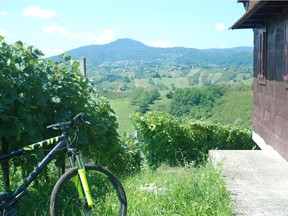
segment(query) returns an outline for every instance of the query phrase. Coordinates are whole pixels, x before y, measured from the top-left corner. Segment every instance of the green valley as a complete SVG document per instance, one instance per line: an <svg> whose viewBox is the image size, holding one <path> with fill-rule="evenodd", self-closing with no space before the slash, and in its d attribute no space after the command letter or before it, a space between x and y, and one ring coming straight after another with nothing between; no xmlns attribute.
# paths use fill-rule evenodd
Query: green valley
<svg viewBox="0 0 288 216"><path fill-rule="evenodd" d="M119 130L121 134L133 130L133 124L129 116L135 112L160 111L166 112L181 116L189 116L193 118L218 123L251 128L252 104L252 83L253 79L252 64L252 47L243 47L224 49L210 49L200 50L196 49L179 47L171 48L158 48L146 46L140 42L129 39L121 39L109 44L103 45L93 45L79 48L66 52L72 57L78 59L84 55L87 59L87 76L92 82L101 96L107 97L118 118ZM182 91L188 91L180 94L190 94L190 96L185 103L173 100L173 94L178 94ZM148 99L143 95L152 93L150 91L157 91L160 96L156 99ZM216 91L217 87L213 88L216 92L211 91L214 85L226 90L219 95ZM192 102L196 94L197 91L198 102ZM183 114L179 114L181 109L189 110ZM55 61L59 60L58 57L51 57ZM139 100L135 103L135 96ZM142 91L141 96L139 91Z"/></svg>

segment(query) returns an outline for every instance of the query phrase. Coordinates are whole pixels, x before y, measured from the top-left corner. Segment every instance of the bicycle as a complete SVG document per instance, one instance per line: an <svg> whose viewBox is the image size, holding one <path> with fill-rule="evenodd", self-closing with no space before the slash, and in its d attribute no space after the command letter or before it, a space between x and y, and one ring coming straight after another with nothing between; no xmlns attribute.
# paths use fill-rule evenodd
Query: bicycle
<svg viewBox="0 0 288 216"><path fill-rule="evenodd" d="M13 192L7 192L5 191L0 193L0 212L1 216L16 216L19 210L18 204L21 198L27 194L28 187L37 177L40 173L55 157L61 150L66 149L71 168L60 177L56 183L50 197L50 216L71 215L107 215L112 216L114 215L125 216L127 212L127 201L125 191L119 179L109 170L97 164L84 164L82 158L78 149L72 147L73 141L77 139L79 129L76 124L82 123L91 124L83 119L84 114L79 112L71 121L61 122L47 126L47 129L53 129L62 131L61 135L45 140L29 145L15 151L0 156L0 161L7 160L25 153L30 153L39 149L56 144L52 149L17 189ZM73 139L68 138L68 129L73 129ZM0 114L3 113L1 109Z"/></svg>

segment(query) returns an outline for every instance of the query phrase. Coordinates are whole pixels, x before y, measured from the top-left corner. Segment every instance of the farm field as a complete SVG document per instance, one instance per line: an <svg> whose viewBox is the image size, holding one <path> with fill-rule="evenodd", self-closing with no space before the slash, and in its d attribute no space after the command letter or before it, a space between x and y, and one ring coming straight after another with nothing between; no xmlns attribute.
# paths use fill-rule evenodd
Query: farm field
<svg viewBox="0 0 288 216"><path fill-rule="evenodd" d="M180 88L189 87L188 78L186 77L179 77L177 78L161 78L139 79L135 79L135 87L149 87L160 85L164 86L171 89L172 87L175 88Z"/></svg>

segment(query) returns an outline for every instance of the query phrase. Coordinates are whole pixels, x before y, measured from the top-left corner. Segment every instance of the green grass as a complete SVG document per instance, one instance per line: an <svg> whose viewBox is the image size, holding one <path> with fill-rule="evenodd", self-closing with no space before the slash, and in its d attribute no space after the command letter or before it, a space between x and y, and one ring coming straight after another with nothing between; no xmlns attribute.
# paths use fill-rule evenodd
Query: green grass
<svg viewBox="0 0 288 216"><path fill-rule="evenodd" d="M184 77L181 77L177 78L160 78L162 79L156 78L158 79L154 78L153 81L156 83L161 83L169 87L171 87L173 85L178 88L188 87L189 86L188 82L188 78Z"/></svg>
<svg viewBox="0 0 288 216"><path fill-rule="evenodd" d="M200 68L195 68L191 69L187 75L189 77L193 76L198 72L200 71Z"/></svg>
<svg viewBox="0 0 288 216"><path fill-rule="evenodd" d="M128 214L131 216L144 216L149 215L158 216L162 215L169 216L197 216L201 215L218 216L230 216L232 211L232 207L230 198L230 194L227 190L220 174L220 170L209 164L198 167L189 167L179 168L162 167L156 171L146 170L139 174L129 178L123 182L127 194L128 202Z"/></svg>
<svg viewBox="0 0 288 216"><path fill-rule="evenodd" d="M154 104L150 105L150 110L152 111L156 111L169 112L170 102L171 104L170 100L165 97L160 100L158 100L154 101Z"/></svg>
<svg viewBox="0 0 288 216"><path fill-rule="evenodd" d="M216 105L213 110L212 115L213 116L207 120L214 122L217 122L221 124L228 124L236 126L242 126L246 127L251 128L252 124L253 99L253 92L252 90L249 90L245 91L230 91L227 95L226 94L222 100L222 103Z"/></svg>
<svg viewBox="0 0 288 216"><path fill-rule="evenodd" d="M111 98L109 101L118 119L117 120L117 121L119 125L119 133L122 134L125 132L129 132L133 131L133 125L129 117L132 113L136 113L135 112L136 107L131 105L130 98L125 98L127 99L115 99L111 100Z"/></svg>
<svg viewBox="0 0 288 216"><path fill-rule="evenodd" d="M209 74L208 76L208 80L209 80L213 83L219 81L221 79L222 73L216 72L218 73L213 74Z"/></svg>
<svg viewBox="0 0 288 216"><path fill-rule="evenodd" d="M140 173L124 177L121 180L126 192L128 204L128 216L193 216L230 216L232 211L232 204L229 193L221 177L221 168L215 167L208 163L207 164L198 166L188 165L185 167L172 167L163 166L156 170L152 170L148 168L143 168ZM49 215L49 200L52 188L57 177L53 175L53 181L49 182L39 181L40 186L38 190L34 188L29 187L29 193L21 202L19 215L23 216L38 215L44 216ZM20 179L22 177L16 176Z"/></svg>
<svg viewBox="0 0 288 216"><path fill-rule="evenodd" d="M172 88L173 85L178 88L190 87L189 86L189 82L187 77L180 77L176 78L153 78L154 85L160 84L164 84L166 87L171 88ZM149 82L150 79L146 78L148 79L135 79L135 86L138 87L154 87Z"/></svg>
<svg viewBox="0 0 288 216"><path fill-rule="evenodd" d="M117 121L119 125L119 131L121 135L125 132L130 132L134 130L134 128L131 119L128 117L132 114L136 112L137 107L131 105L130 96L130 94L120 93L115 93L108 95L109 94L104 95L109 98L109 102L117 117ZM168 90L164 90L160 92L162 100L157 100L153 103L155 104L150 105L150 109L153 111L155 110L159 110L168 112L169 108L170 100L166 98L166 94L170 91Z"/></svg>

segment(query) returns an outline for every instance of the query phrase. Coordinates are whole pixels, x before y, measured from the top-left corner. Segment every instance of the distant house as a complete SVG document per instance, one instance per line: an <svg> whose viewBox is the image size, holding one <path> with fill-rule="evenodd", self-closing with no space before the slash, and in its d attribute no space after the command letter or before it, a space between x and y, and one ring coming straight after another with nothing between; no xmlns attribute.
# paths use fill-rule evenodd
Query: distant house
<svg viewBox="0 0 288 216"><path fill-rule="evenodd" d="M254 94L253 125L253 139L261 149L271 146L288 161L288 1L260 0L262 1L237 0L244 5L246 12L230 29L253 29L254 35Z"/></svg>

